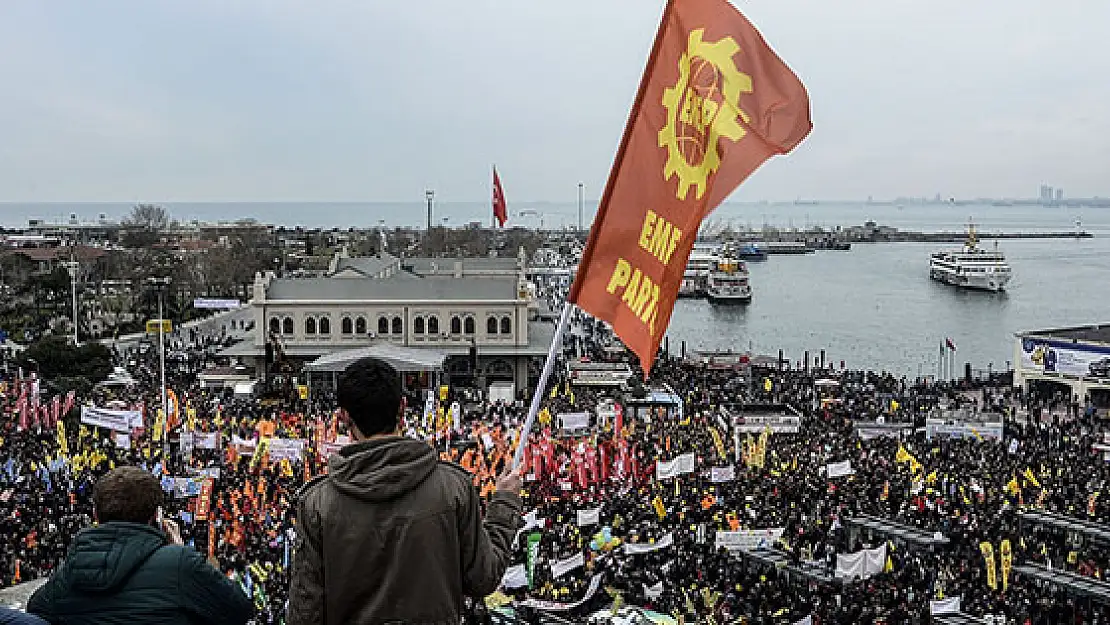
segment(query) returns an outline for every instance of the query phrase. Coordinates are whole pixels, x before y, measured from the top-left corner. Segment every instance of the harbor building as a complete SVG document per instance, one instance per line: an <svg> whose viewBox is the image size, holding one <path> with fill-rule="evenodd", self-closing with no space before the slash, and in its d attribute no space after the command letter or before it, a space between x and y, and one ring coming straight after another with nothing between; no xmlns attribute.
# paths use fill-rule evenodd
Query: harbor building
<svg viewBox="0 0 1110 625"><path fill-rule="evenodd" d="M393 354L422 352L413 362L443 362L440 374L455 384L470 383L482 388L494 382L512 382L516 389L524 389L538 375L553 336L554 324L540 320L540 307L526 278L527 268L523 253L517 258L402 258L386 254L352 258L342 251L334 257L323 277L283 278L271 272L256 275L250 304L254 329L244 341L220 352L253 367L260 378L275 356L291 362L299 368L323 356L342 359L342 351L354 354L373 346Z"/></svg>
<svg viewBox="0 0 1110 625"><path fill-rule="evenodd" d="M1015 335L1014 354L1015 371L1014 384L1029 390L1039 387L1048 390L1064 391L1082 402L1087 396L1098 408L1110 408L1110 323L1106 324L1020 332Z"/></svg>

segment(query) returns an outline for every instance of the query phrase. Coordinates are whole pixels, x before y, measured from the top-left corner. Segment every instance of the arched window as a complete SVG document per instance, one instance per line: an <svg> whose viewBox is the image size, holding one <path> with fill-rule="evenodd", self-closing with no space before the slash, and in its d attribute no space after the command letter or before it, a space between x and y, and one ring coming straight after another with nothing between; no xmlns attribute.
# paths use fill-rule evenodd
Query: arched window
<svg viewBox="0 0 1110 625"><path fill-rule="evenodd" d="M500 330L502 334L511 334L512 330L512 323L510 317L505 317L501 318L500 325Z"/></svg>
<svg viewBox="0 0 1110 625"><path fill-rule="evenodd" d="M320 318L318 324L319 333L325 335L330 334L330 318L325 316Z"/></svg>
<svg viewBox="0 0 1110 625"><path fill-rule="evenodd" d="M290 317L284 317L282 324L282 333L285 334L290 334L290 335L294 333L294 320Z"/></svg>
<svg viewBox="0 0 1110 625"><path fill-rule="evenodd" d="M378 317L378 334L383 334L381 335L389 334L389 322L388 318L384 317Z"/></svg>
<svg viewBox="0 0 1110 625"><path fill-rule="evenodd" d="M414 324L413 329L414 334L424 334L425 328L425 322L423 317L416 316L413 321Z"/></svg>
<svg viewBox="0 0 1110 625"><path fill-rule="evenodd" d="M395 316L392 320L392 330L393 334L403 334L403 322L400 316Z"/></svg>
<svg viewBox="0 0 1110 625"><path fill-rule="evenodd" d="M305 319L305 335L312 335L316 334L317 326L315 317L309 317Z"/></svg>
<svg viewBox="0 0 1110 625"><path fill-rule="evenodd" d="M341 334L347 335L352 334L353 330L353 325L351 317L343 317L341 321Z"/></svg>
<svg viewBox="0 0 1110 625"><path fill-rule="evenodd" d="M281 321L276 317L272 317L269 322L269 332L272 334L279 334L281 331Z"/></svg>
<svg viewBox="0 0 1110 625"><path fill-rule="evenodd" d="M439 322L438 317L433 315L428 317L427 324L427 330L428 334L435 335L439 335Z"/></svg>
<svg viewBox="0 0 1110 625"><path fill-rule="evenodd" d="M460 334L462 331L462 323L460 317L456 316L452 316L450 323L450 330L452 334Z"/></svg>
<svg viewBox="0 0 1110 625"><path fill-rule="evenodd" d="M497 334L498 330L498 323L497 319L493 317L489 317L487 320L487 334L493 335Z"/></svg>
<svg viewBox="0 0 1110 625"><path fill-rule="evenodd" d="M475 333L475 322L473 317L469 316L465 318L464 327L465 325L465 334L471 335Z"/></svg>
<svg viewBox="0 0 1110 625"><path fill-rule="evenodd" d="M360 316L357 319L355 323L355 332L358 334L367 334L367 322L365 318ZM381 329L379 326L379 330Z"/></svg>

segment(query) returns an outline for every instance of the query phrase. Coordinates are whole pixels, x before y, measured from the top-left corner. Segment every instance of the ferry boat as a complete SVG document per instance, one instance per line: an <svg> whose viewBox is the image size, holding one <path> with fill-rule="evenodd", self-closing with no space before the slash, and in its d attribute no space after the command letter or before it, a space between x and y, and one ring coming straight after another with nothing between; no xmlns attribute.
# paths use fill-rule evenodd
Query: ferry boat
<svg viewBox="0 0 1110 625"><path fill-rule="evenodd" d="M707 299L714 304L747 304L751 302L752 292L749 281L749 274L744 263L736 259L731 246L727 245L722 249L713 269L709 273L707 283Z"/></svg>
<svg viewBox="0 0 1110 625"><path fill-rule="evenodd" d="M962 249L933 252L930 257L930 278L962 288L985 290L995 292L1004 290L1012 276L1010 268L996 242L993 251L985 250L978 246L978 238L973 224L969 224L967 241Z"/></svg>
<svg viewBox="0 0 1110 625"><path fill-rule="evenodd" d="M691 298L704 297L706 293L708 277L710 272L717 260L717 254L711 249L695 247L689 256L683 279L678 292L678 296Z"/></svg>
<svg viewBox="0 0 1110 625"><path fill-rule="evenodd" d="M758 245L754 243L749 243L740 247L737 253L737 257L743 260L751 262L752 261L760 262L768 259L768 253Z"/></svg>

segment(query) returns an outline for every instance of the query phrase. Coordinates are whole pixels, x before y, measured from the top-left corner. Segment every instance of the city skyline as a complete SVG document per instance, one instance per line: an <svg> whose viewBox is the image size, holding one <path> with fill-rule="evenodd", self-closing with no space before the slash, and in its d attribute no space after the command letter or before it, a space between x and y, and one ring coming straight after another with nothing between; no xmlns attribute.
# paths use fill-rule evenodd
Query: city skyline
<svg viewBox="0 0 1110 625"><path fill-rule="evenodd" d="M0 147L0 201L407 201L434 187L440 197L479 202L489 196L490 165L497 164L509 201L575 201L580 180L595 199L605 181L664 4L622 0L529 5L477 2L463 10L445 0L406 4L346 3L298 4L249 0L231 6L212 0L181 4L110 0L93 6L72 0L47 3L7 3L0 7L0 78L8 88L0 106L6 136ZM1110 15L1110 5L1058 6L1020 0L999 8L946 0L927 6L854 0L832 5L787 0L771 4L736 3L806 84L813 102L814 133L791 155L768 163L731 197L738 202L844 197L987 197L1026 196L1041 183L1061 187L1072 197L1103 196L1104 172L1110 157L1110 113L1104 106L1108 89L1091 77L1110 71L1110 45L1098 30Z"/></svg>

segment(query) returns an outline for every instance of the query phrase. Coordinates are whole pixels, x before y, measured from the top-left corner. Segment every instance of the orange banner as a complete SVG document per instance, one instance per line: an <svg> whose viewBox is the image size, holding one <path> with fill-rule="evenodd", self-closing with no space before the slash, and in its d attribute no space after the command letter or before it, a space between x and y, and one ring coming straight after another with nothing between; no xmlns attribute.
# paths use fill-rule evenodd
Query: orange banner
<svg viewBox="0 0 1110 625"><path fill-rule="evenodd" d="M802 83L765 42L759 33L727 0L669 0L568 300L609 323L627 346L639 356L646 377L667 328L690 253L702 220L767 158L791 151L811 130L808 95Z"/></svg>

